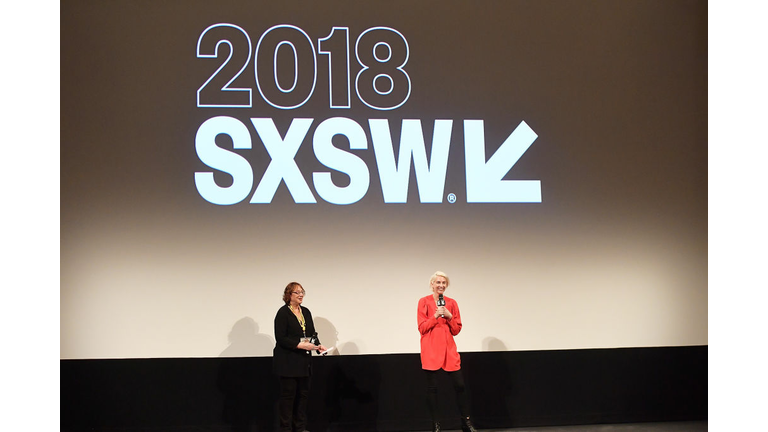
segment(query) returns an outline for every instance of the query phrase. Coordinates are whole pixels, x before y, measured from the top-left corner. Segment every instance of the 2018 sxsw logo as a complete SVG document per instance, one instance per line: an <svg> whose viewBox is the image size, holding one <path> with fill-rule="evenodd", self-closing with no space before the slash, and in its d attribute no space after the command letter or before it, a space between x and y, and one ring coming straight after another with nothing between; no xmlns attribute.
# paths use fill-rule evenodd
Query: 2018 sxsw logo
<svg viewBox="0 0 768 432"><path fill-rule="evenodd" d="M346 109L351 108L352 90L348 27L334 27L328 36L318 40L316 52L311 38L300 28L290 25L277 25L264 32L253 51L250 37L241 27L231 24L215 24L204 30L198 39L197 54L198 58L218 58L221 64L197 91L197 106L201 108L251 108L253 104L252 88L236 88L231 85L245 70L254 52L254 76L257 88L263 100L274 108L288 110L303 106L313 95L316 88L318 66L317 54L327 57L329 108ZM254 172L248 160L239 154L216 145L215 138L221 134L229 135L234 150L252 149L252 134L245 121L229 116L215 116L201 123L195 138L195 148L200 161L211 168L231 175L233 180L230 186L218 186L211 171L195 172L195 185L201 197L216 205L233 205L250 198L249 203L271 203L280 183L284 182L296 203L313 203L317 201L294 158L316 119L294 117L287 132L282 137L271 118L249 118L250 124L261 140L271 159L254 192ZM385 119L368 119L368 126L385 203L406 203L412 161L421 203L442 203L453 120L435 119L429 160L420 119L402 119L397 162L389 122ZM485 154L484 120L463 120L466 176L466 199L468 203L541 203L540 180L502 180L538 136L523 120L488 160ZM401 107L411 96L411 80L406 68L410 48L405 37L393 28L373 27L358 35L353 54L361 67L354 79L355 96L373 110L388 111ZM365 196L370 185L370 172L365 162L353 152L370 150L364 127L352 119L339 116L319 121L311 140L315 158L327 168L346 174L350 180L347 186L336 186L329 171L312 172L312 181L316 194L326 202L341 205L353 204ZM350 151L334 147L331 139L342 134L349 142ZM293 69L291 73L278 74L279 65ZM454 203L456 196L450 193L446 200ZM278 57L289 60L280 64ZM229 49L219 50L224 43Z"/></svg>

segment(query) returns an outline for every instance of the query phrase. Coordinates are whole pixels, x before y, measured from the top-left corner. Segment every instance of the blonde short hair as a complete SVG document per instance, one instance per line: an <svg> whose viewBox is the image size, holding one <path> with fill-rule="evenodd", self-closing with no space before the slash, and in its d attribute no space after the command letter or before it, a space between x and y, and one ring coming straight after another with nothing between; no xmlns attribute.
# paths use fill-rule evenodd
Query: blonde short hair
<svg viewBox="0 0 768 432"><path fill-rule="evenodd" d="M444 272L440 271L436 271L431 277L429 282L431 287L431 285L437 278L438 277L442 277L446 279L446 287L450 285L450 280L449 278Z"/></svg>

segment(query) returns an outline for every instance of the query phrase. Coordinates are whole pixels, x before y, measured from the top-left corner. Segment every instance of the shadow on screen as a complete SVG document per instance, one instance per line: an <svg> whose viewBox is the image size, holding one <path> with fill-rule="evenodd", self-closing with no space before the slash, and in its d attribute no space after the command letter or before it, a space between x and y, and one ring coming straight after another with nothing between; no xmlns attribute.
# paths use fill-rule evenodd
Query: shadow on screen
<svg viewBox="0 0 768 432"><path fill-rule="evenodd" d="M236 322L228 335L229 346L220 354L220 357L272 356L272 352L275 345L275 340L268 335L259 333L259 326L251 317L244 317Z"/></svg>
<svg viewBox="0 0 768 432"><path fill-rule="evenodd" d="M314 324L320 340L323 346L327 348L336 347L337 349L327 355L339 355L338 346L339 339L338 338L338 332L334 325L330 321L325 318L317 317L314 320Z"/></svg>
<svg viewBox="0 0 768 432"><path fill-rule="evenodd" d="M217 379L217 386L223 397L222 418L226 425L230 425L232 432L271 431L275 420L274 407L277 401L278 390L277 382L271 372L271 362L272 352L275 342L271 337L265 334L260 334L258 324L249 316L237 321L228 335L229 345L220 355L220 364Z"/></svg>
<svg viewBox="0 0 768 432"><path fill-rule="evenodd" d="M328 363L327 378L324 383L318 383L317 389L323 391L323 406L329 432L330 431L375 430L378 413L378 399L381 377L380 366L368 356L358 356L360 349L354 342L347 342L339 345L338 333L334 325L328 320L324 318L315 318L315 325L323 345L327 347L337 346L336 355L340 356Z"/></svg>

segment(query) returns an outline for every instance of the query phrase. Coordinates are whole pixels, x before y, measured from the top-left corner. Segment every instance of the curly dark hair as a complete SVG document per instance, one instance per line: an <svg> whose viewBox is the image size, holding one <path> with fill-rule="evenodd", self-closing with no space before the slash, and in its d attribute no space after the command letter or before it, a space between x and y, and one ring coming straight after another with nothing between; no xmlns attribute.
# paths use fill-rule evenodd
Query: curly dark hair
<svg viewBox="0 0 768 432"><path fill-rule="evenodd" d="M291 295L293 291L297 288L299 288L303 291L305 291L302 285L297 282L291 282L285 287L283 295L283 300L286 305L290 303Z"/></svg>

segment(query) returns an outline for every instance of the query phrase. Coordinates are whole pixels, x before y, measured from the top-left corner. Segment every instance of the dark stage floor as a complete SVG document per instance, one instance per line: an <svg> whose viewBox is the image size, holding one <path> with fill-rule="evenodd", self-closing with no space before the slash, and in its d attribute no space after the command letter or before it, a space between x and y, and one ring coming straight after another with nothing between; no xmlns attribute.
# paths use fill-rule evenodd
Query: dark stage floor
<svg viewBox="0 0 768 432"><path fill-rule="evenodd" d="M481 429L482 432L695 432L708 431L708 426L706 421L700 421L698 422L675 422L653 423L618 424L606 425L553 426L547 427L522 428L504 429ZM443 431L446 432L461 432L459 431Z"/></svg>

